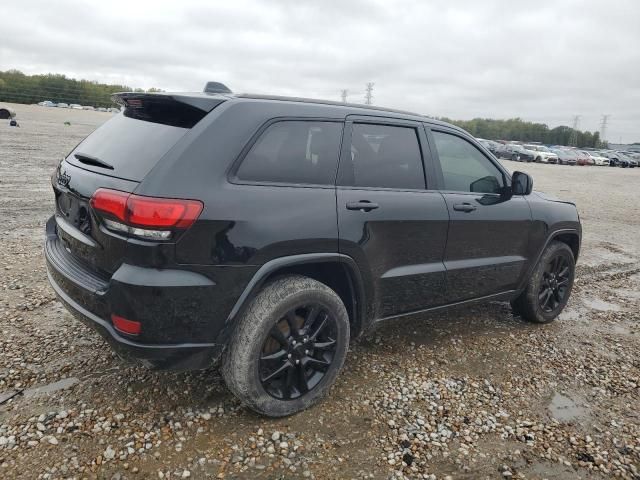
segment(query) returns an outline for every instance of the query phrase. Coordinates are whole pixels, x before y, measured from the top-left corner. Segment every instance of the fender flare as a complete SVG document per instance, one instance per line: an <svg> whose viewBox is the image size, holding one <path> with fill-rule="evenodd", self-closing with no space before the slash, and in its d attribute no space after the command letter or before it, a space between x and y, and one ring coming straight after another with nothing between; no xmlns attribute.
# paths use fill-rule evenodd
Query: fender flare
<svg viewBox="0 0 640 480"><path fill-rule="evenodd" d="M218 341L228 341L233 331L236 319L246 304L262 287L269 276L281 269L288 267L313 263L341 263L346 267L350 282L350 287L354 308L354 320L360 332L366 327L365 322L366 308L364 283L359 269L355 261L349 256L337 253L308 253L275 258L262 265L253 276L238 298L226 319L224 328L218 337Z"/></svg>
<svg viewBox="0 0 640 480"><path fill-rule="evenodd" d="M527 284L528 279L530 278L533 271L537 266L544 252L551 241L552 241L560 235L568 233L577 235L579 240L579 247L581 244L581 233L578 229L570 228L564 228L551 231L547 237L542 247L537 254L534 262L532 262L521 282L521 284L517 290L518 295L523 291Z"/></svg>

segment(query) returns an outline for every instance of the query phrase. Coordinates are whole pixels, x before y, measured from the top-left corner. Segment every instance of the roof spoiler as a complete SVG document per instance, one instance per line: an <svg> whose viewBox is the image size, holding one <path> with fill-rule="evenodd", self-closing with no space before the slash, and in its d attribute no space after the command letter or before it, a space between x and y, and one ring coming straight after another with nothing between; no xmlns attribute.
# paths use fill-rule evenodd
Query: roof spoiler
<svg viewBox="0 0 640 480"><path fill-rule="evenodd" d="M129 107L134 108L139 107L144 103L178 103L190 106L208 113L225 100L222 98L197 94L192 95L186 94L156 93L120 92L111 96L112 101L126 108Z"/></svg>
<svg viewBox="0 0 640 480"><path fill-rule="evenodd" d="M124 116L139 120L185 128L191 128L219 104L223 103L226 99L220 96L211 96L203 94L179 94L123 92L111 95L112 101L124 107Z"/></svg>

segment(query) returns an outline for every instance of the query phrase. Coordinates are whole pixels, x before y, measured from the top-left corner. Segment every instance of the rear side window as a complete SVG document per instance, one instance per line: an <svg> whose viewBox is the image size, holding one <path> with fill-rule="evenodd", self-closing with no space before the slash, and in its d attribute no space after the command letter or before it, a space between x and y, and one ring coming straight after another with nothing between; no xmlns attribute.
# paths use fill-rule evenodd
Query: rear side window
<svg viewBox="0 0 640 480"><path fill-rule="evenodd" d="M341 166L341 184L347 186L404 189L424 189L425 185L422 158L417 133L414 128L406 127L355 123L352 130L351 157L344 160Z"/></svg>
<svg viewBox="0 0 640 480"><path fill-rule="evenodd" d="M244 181L307 184L334 185L343 124L336 122L304 121L282 121L273 124L266 129L245 157L236 173L238 179Z"/></svg>

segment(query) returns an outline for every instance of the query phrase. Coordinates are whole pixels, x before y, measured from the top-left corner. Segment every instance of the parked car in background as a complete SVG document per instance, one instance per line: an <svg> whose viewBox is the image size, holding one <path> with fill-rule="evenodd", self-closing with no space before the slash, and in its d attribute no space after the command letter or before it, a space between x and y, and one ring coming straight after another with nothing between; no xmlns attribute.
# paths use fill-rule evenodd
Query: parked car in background
<svg viewBox="0 0 640 480"><path fill-rule="evenodd" d="M624 156L615 151L608 150L601 153L606 156L610 161L610 166L622 167L626 168L630 165Z"/></svg>
<svg viewBox="0 0 640 480"><path fill-rule="evenodd" d="M593 164L597 166L608 166L609 164L609 159L603 156L598 154L598 152L592 151L581 151L586 154L593 160Z"/></svg>
<svg viewBox="0 0 640 480"><path fill-rule="evenodd" d="M506 147L509 154L508 158L514 161L531 162L535 161L536 152L526 148L520 144L507 144Z"/></svg>
<svg viewBox="0 0 640 480"><path fill-rule="evenodd" d="M103 107L98 107L96 110L100 112L107 112L107 109Z"/></svg>
<svg viewBox="0 0 640 480"><path fill-rule="evenodd" d="M558 164L563 165L576 165L577 161L577 157L573 151L566 149L555 148L557 149L552 149L553 152L557 154L558 158Z"/></svg>
<svg viewBox="0 0 640 480"><path fill-rule="evenodd" d="M593 159L585 152L580 150L574 149L572 150L576 157L576 164L582 166L586 166L595 165L595 163Z"/></svg>
<svg viewBox="0 0 640 480"><path fill-rule="evenodd" d="M76 109L81 110L83 107L81 105L77 104L71 104L70 103L69 108L74 109Z"/></svg>
<svg viewBox="0 0 640 480"><path fill-rule="evenodd" d="M59 108L69 108L69 105L67 103L61 102L63 103L58 103L57 106Z"/></svg>
<svg viewBox="0 0 640 480"><path fill-rule="evenodd" d="M497 153L499 149L502 144L499 143L491 140L482 139L478 138L478 142L484 146L486 148L492 153L498 157L498 153Z"/></svg>
<svg viewBox="0 0 640 480"><path fill-rule="evenodd" d="M617 154L622 167L625 168L629 167L630 168L634 168L638 166L638 161L631 156L623 152L619 151L618 150Z"/></svg>
<svg viewBox="0 0 640 480"><path fill-rule="evenodd" d="M558 155L547 148L547 147L540 145L525 144L524 147L527 149L535 152L535 156L534 161L541 163L557 163L558 159Z"/></svg>
<svg viewBox="0 0 640 480"><path fill-rule="evenodd" d="M83 106L82 108L83 110L87 110L92 111L96 109L92 106Z"/></svg>
<svg viewBox="0 0 640 480"><path fill-rule="evenodd" d="M57 106L54 102L50 101L46 100L48 101L39 102L38 104L39 106L50 107L55 107Z"/></svg>

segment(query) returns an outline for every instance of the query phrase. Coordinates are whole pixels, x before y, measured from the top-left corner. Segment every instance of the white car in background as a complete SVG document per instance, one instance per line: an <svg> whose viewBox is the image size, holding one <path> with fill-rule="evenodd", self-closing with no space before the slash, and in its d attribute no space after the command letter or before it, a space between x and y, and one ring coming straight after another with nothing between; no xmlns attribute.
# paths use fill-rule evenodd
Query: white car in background
<svg viewBox="0 0 640 480"><path fill-rule="evenodd" d="M592 151L582 151L582 153L586 154L591 158L594 160L594 165L599 166L609 166L610 163L609 159L605 157L598 154L598 152Z"/></svg>
<svg viewBox="0 0 640 480"><path fill-rule="evenodd" d="M71 104L70 103L69 108L74 109L82 110L82 106L78 104Z"/></svg>
<svg viewBox="0 0 640 480"><path fill-rule="evenodd" d="M523 146L527 149L535 152L535 156L534 161L540 163L554 163L554 164L558 162L558 155L545 147L541 145L536 145L526 144Z"/></svg>

